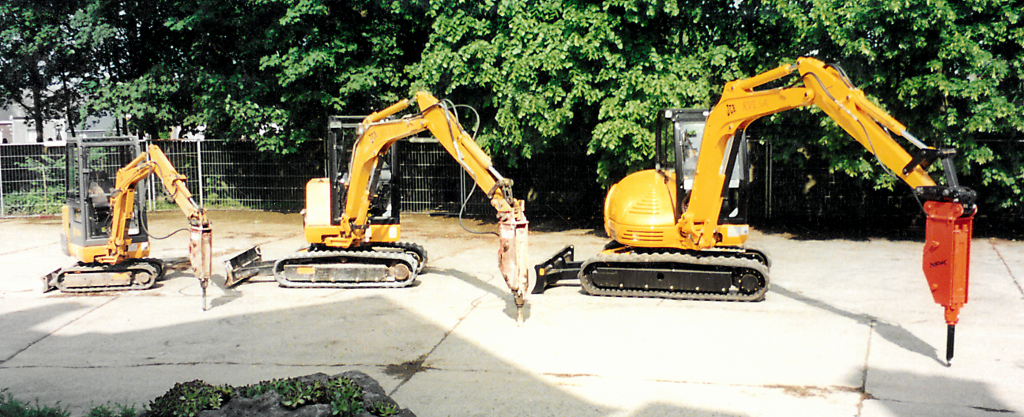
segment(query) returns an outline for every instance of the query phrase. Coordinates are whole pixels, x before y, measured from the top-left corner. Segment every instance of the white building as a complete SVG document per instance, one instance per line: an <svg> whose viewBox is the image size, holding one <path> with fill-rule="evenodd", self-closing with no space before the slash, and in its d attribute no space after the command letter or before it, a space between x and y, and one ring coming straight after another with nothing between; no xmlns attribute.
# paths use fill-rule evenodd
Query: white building
<svg viewBox="0 0 1024 417"><path fill-rule="evenodd" d="M43 122L43 137L39 138L33 121L27 117L22 109L16 105L8 109L0 109L0 144L33 144L56 145L64 145L68 134L66 130L66 121L60 120L48 120Z"/></svg>
<svg viewBox="0 0 1024 417"><path fill-rule="evenodd" d="M24 112L19 106L12 106L8 109L0 109L0 144L6 145L11 144L42 144L48 146L63 146L70 135L66 120L46 120L43 124L43 137L39 138L33 121L25 116ZM91 127L87 129L76 129L75 135L89 137L109 135L113 125L113 121L109 116L96 120L91 120L86 125Z"/></svg>

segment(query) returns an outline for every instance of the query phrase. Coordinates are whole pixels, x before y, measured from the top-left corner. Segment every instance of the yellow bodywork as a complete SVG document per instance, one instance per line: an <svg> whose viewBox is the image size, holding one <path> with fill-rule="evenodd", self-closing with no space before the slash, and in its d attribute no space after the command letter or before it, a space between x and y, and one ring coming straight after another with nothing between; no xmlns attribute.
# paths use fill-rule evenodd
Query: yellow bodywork
<svg viewBox="0 0 1024 417"><path fill-rule="evenodd" d="M307 242L312 243L322 243L328 246L339 247L349 247L353 240L340 237L342 228L340 226L331 224L329 198L330 200L330 184L326 178L313 178L306 184L306 205L304 217L305 226L304 230ZM371 224L363 237L366 242L397 242L400 237L401 228L399 224Z"/></svg>
<svg viewBox="0 0 1024 417"><path fill-rule="evenodd" d="M61 243L67 245L66 249L67 254L74 257L82 262L88 263L97 262L97 258L100 258L108 254L107 246L82 246L72 243L73 239L64 239ZM124 251L126 259L137 259L149 257L150 251L150 246L148 242L142 242L135 244L128 244ZM71 237L72 234L80 234L80 230L70 227L69 207L63 205L62 210L62 225L64 236Z"/></svg>
<svg viewBox="0 0 1024 417"><path fill-rule="evenodd" d="M644 170L630 175L611 187L607 194L604 211L606 233L620 243L629 246L655 248L661 247L685 249L695 249L696 244L680 232L675 220L676 182L674 171ZM718 225L717 230L721 246L740 246L746 242L748 225Z"/></svg>
<svg viewBox="0 0 1024 417"><path fill-rule="evenodd" d="M136 259L140 257L148 256L148 247L144 256L139 256L131 249L132 243L127 231L127 225L134 212L136 185L151 174L156 174L160 179L167 193L176 203L189 220L191 226L198 230L203 230L209 235L210 223L204 210L192 200L192 195L185 184L187 178L178 172L157 145L150 145L147 152L142 153L117 172L114 193L110 198L112 217L110 237L105 248L95 248L106 252L94 257L97 262L115 264L127 259ZM94 248L89 248L90 253Z"/></svg>

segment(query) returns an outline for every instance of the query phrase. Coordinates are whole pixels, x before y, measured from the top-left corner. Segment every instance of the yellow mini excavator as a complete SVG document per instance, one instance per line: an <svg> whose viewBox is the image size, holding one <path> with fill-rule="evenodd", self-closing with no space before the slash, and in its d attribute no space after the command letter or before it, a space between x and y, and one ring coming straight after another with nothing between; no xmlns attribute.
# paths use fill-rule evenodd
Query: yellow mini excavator
<svg viewBox="0 0 1024 417"><path fill-rule="evenodd" d="M909 133L905 127L867 99L862 91L855 87L840 68L811 58L802 58L756 76L727 83L720 101L708 112L697 110L664 110L659 118L658 134L665 130L671 132L674 162L666 168L661 135L656 136L657 167L634 173L609 188L604 206L604 226L612 241L602 253L583 261L575 261L572 245L536 267L537 281L535 294L562 278L578 278L583 289L593 295L656 297L705 300L760 301L768 290L770 259L764 252L744 246L748 232L745 216L746 148L742 133L757 118L791 109L813 105L819 107L874 156L885 169L912 187L927 216L923 269L935 301L944 306L948 326L947 360L952 357L953 332L960 309L967 301L969 255L976 196L973 190L959 185L952 160L957 151L929 147ZM941 160L946 183L938 185L925 170L935 160ZM788 87L756 89L797 72L799 79ZM888 132L899 135L917 148L913 154L906 152Z"/></svg>
<svg viewBox="0 0 1024 417"><path fill-rule="evenodd" d="M101 138L70 138L66 146L67 182L67 202L62 208L61 247L64 253L77 259L77 265L59 269L43 277L45 291L56 289L66 293L149 289L164 275L164 264L160 259L149 258L150 246L145 208L145 193L137 193L137 187L154 172L161 180L165 189L187 217L190 225L189 257L193 269L203 288L204 300L212 269L211 258L212 230L205 211L196 204L185 184L186 177L179 174L158 146L150 145L145 153L137 139L130 137L105 137Z"/></svg>
<svg viewBox="0 0 1024 417"><path fill-rule="evenodd" d="M526 264L528 227L523 201L512 197L512 181L501 176L493 166L490 159L463 128L449 103L440 101L427 92L418 92L412 100L405 99L366 117L358 126L350 148L339 139L339 120L332 118L328 133L328 177L309 180L306 189L306 206L303 213L305 237L310 246L295 254L272 262L272 271L280 286L301 288L316 287L341 288L377 287L405 287L412 283L427 261L426 251L418 244L399 241L400 233L397 164L388 155L397 141L428 130L486 194L496 211L499 222L499 266L518 308L517 322L522 323L522 308L528 288L529 271ZM226 261L227 282L230 286L256 274L271 261L263 261L260 247L254 247ZM400 117L394 116L410 106L413 99L420 111ZM347 170L339 169L347 156Z"/></svg>

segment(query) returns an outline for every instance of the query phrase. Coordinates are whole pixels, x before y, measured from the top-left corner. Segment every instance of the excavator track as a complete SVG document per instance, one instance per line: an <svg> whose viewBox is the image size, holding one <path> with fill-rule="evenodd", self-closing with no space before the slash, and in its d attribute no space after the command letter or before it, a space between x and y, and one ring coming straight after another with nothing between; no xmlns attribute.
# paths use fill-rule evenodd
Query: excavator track
<svg viewBox="0 0 1024 417"><path fill-rule="evenodd" d="M699 255L681 252L644 253L625 252L597 255L582 264L579 275L581 285L587 293L594 295L629 297L650 297L691 300L718 301L762 301L769 287L768 258L746 252L719 252L709 255Z"/></svg>
<svg viewBox="0 0 1024 417"><path fill-rule="evenodd" d="M151 288L157 280L163 277L165 270L163 262L157 259L144 258L129 260L115 265L91 263L87 264L79 264L75 266L58 270L44 277L44 290L57 289L64 293L84 293L110 291L143 290Z"/></svg>
<svg viewBox="0 0 1024 417"><path fill-rule="evenodd" d="M413 257L418 263L416 272L417 274L421 272L425 266L428 258L426 250L421 245L409 242L388 242L384 243L371 243L370 250L381 252L405 253Z"/></svg>
<svg viewBox="0 0 1024 417"><path fill-rule="evenodd" d="M367 249L320 249L304 252L276 261L273 267L273 273L280 286L291 288L396 288L409 286L423 267L417 256L406 252L406 246L390 245L383 250ZM425 261L425 252L419 247L423 255Z"/></svg>

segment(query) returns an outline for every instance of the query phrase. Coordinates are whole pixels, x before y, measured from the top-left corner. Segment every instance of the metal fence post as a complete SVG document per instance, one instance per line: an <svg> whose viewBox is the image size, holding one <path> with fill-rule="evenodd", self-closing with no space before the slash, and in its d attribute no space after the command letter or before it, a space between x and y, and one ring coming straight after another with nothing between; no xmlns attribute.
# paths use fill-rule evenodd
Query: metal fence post
<svg viewBox="0 0 1024 417"><path fill-rule="evenodd" d="M766 175L765 184L766 182L765 212L766 220L771 220L772 216L772 211L773 197L772 193L773 189L772 184L773 177L772 176L773 171L772 154L772 145L770 141L766 143L766 159L765 168Z"/></svg>
<svg viewBox="0 0 1024 417"><path fill-rule="evenodd" d="M466 177L467 175L460 163L459 167L460 177L460 191L458 200L457 204L457 208L461 214L462 208L464 204L468 204L468 196L466 190Z"/></svg>
<svg viewBox="0 0 1024 417"><path fill-rule="evenodd" d="M155 181L145 181L144 179L144 183L147 193L145 201L145 205L148 207L146 211L152 212L156 210L155 202L157 201L157 197L155 185ZM140 141L140 147L144 150L148 152L148 146L152 142L146 140L145 143Z"/></svg>
<svg viewBox="0 0 1024 417"><path fill-rule="evenodd" d="M199 202L199 206L202 207L204 206L204 182L202 156L201 144L204 139L197 139L196 142L196 153L198 170Z"/></svg>
<svg viewBox="0 0 1024 417"><path fill-rule="evenodd" d="M0 145L0 218L7 216L6 215L6 211L4 203L3 188L3 175L2 173L3 169L2 166L3 154L2 150L4 146Z"/></svg>

